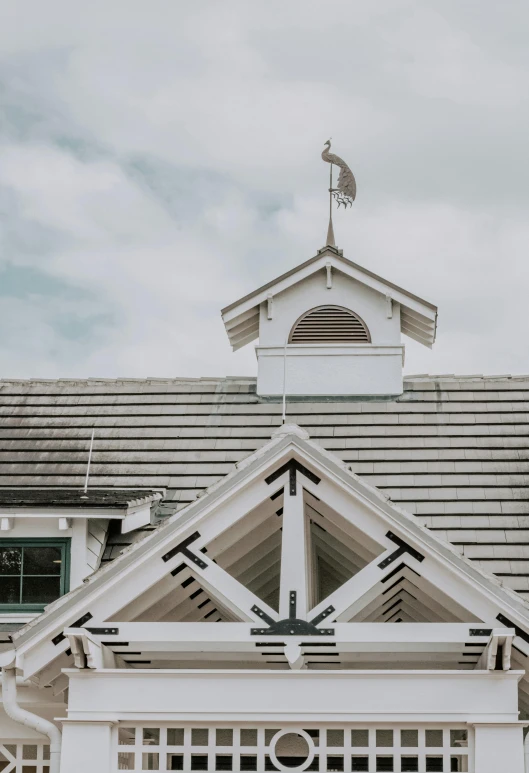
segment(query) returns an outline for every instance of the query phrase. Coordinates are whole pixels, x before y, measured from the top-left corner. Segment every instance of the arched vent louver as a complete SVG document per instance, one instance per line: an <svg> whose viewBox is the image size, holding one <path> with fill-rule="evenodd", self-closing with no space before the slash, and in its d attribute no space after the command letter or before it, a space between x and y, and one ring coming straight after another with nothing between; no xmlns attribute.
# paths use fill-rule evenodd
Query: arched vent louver
<svg viewBox="0 0 529 773"><path fill-rule="evenodd" d="M348 309L337 306L321 306L307 312L300 317L293 327L289 339L289 343L308 344L341 343L369 343L371 340L368 328L360 317Z"/></svg>

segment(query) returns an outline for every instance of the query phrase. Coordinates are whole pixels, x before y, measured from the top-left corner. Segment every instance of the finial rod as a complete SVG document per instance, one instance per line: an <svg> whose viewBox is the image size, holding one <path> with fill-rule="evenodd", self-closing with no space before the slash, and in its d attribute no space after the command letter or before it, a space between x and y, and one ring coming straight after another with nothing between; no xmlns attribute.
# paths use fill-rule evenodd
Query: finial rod
<svg viewBox="0 0 529 773"><path fill-rule="evenodd" d="M329 222L327 235L327 239L326 246L336 246L335 241L332 218L332 212L333 190L332 173L333 165L334 164L330 163L330 172L329 195Z"/></svg>

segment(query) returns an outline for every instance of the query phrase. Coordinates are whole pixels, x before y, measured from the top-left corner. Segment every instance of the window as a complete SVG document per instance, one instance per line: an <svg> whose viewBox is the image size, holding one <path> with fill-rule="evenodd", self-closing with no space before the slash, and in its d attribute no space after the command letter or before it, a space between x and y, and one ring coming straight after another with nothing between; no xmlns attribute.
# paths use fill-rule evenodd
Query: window
<svg viewBox="0 0 529 773"><path fill-rule="evenodd" d="M42 611L45 606L67 592L69 588L69 578L70 540L42 539L21 540L7 539L0 540L0 611L20 611L35 612Z"/></svg>
<svg viewBox="0 0 529 773"><path fill-rule="evenodd" d="M333 344L370 343L371 339L368 328L358 315L346 308L337 306L321 306L308 311L299 318L294 325L290 334L289 343L294 344Z"/></svg>

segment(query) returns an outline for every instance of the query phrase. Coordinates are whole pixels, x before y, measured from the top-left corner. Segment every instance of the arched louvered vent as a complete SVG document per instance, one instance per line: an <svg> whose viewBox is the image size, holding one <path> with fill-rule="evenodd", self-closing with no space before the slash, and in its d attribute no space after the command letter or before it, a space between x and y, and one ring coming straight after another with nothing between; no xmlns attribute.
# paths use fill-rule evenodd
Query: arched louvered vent
<svg viewBox="0 0 529 773"><path fill-rule="evenodd" d="M369 330L361 318L351 311L343 307L329 305L317 307L302 315L293 326L289 339L289 343L308 344L337 343L367 343L371 341Z"/></svg>

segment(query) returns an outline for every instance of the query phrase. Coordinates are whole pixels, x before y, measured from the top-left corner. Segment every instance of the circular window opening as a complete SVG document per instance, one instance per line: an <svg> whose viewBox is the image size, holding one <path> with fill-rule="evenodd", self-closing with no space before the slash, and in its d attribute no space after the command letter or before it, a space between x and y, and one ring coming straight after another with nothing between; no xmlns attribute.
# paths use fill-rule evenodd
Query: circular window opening
<svg viewBox="0 0 529 773"><path fill-rule="evenodd" d="M277 734L272 741L270 751L270 755L275 766L281 770L292 771L296 770L301 771L305 770L310 764L314 756L314 747L310 736L302 730L285 730Z"/></svg>

